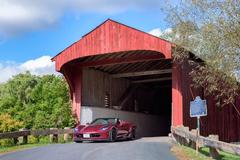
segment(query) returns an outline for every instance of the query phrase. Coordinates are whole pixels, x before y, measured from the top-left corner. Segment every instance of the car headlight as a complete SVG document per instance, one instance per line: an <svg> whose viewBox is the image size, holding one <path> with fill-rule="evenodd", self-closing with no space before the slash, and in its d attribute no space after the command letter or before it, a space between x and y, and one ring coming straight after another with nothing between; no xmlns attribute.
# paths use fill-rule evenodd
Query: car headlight
<svg viewBox="0 0 240 160"><path fill-rule="evenodd" d="M108 129L110 127L106 126L108 127L104 127L99 130L104 131Z"/></svg>

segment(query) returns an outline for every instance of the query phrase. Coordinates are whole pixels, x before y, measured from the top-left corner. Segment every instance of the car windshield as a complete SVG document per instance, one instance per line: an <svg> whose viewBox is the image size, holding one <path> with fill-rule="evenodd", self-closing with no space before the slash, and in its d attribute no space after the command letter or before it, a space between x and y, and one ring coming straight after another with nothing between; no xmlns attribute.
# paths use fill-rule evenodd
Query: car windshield
<svg viewBox="0 0 240 160"><path fill-rule="evenodd" d="M100 118L102 119L97 119L92 122L91 125L106 125L112 123L110 124L115 124L116 122L115 118Z"/></svg>

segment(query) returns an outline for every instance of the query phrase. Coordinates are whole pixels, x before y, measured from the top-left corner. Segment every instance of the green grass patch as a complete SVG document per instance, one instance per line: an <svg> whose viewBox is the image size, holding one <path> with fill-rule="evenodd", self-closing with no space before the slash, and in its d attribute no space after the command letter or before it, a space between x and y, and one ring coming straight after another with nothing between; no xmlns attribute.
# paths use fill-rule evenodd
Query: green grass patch
<svg viewBox="0 0 240 160"><path fill-rule="evenodd" d="M180 145L174 145L172 149L172 152L181 160L211 160L212 158L210 157L209 148L205 147L204 147L200 149L199 148L199 152L200 153L196 154L196 150L192 149L192 148ZM235 155L221 151L219 151L220 156L219 157L217 160L240 160L240 156L236 155Z"/></svg>
<svg viewBox="0 0 240 160"><path fill-rule="evenodd" d="M11 152L15 151L22 150L35 147L42 146L50 144L55 144L50 142L49 136L42 136L36 137L32 136L28 136L28 144L21 144L22 140L22 138L18 138L19 141L18 142L16 145L13 143L13 139L1 139L0 142L0 154ZM63 143L68 143L72 142L72 140L70 136L67 142L64 141L63 135L59 135L58 140L58 144Z"/></svg>
<svg viewBox="0 0 240 160"><path fill-rule="evenodd" d="M217 159L222 160L240 160L240 156L229 153L223 152L224 151L219 151L220 157ZM209 149L210 148L204 147L200 149L201 154L203 154L207 156L210 156Z"/></svg>
<svg viewBox="0 0 240 160"><path fill-rule="evenodd" d="M183 146L183 149L184 151L187 155L195 160L204 160L209 159L209 160L212 158L208 157L200 152L199 152L197 155L196 150L193 149L188 147Z"/></svg>

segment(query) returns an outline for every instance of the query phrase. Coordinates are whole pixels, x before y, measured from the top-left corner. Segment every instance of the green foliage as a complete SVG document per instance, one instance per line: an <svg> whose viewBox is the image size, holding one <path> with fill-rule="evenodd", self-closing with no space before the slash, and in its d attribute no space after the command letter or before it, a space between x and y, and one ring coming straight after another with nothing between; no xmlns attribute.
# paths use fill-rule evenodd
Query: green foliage
<svg viewBox="0 0 240 160"><path fill-rule="evenodd" d="M188 62L195 67L190 74L193 78L193 85L196 87L202 86L205 90L207 96L207 94L215 95L217 99L217 103L222 106L226 104L233 104L236 96L238 95L240 89L237 80L240 80L240 48L240 1L234 0L228 0L224 1L220 0L183 0L178 5L165 7L165 10L168 14L168 21L172 28L172 33L171 40L177 44L173 55L175 62L181 63L189 59L189 51L193 53L205 61L204 64L195 63L196 59Z"/></svg>
<svg viewBox="0 0 240 160"><path fill-rule="evenodd" d="M0 114L0 133L3 132L8 132L15 131L19 129L23 126L23 123L14 119L8 114L7 113L5 114Z"/></svg>
<svg viewBox="0 0 240 160"><path fill-rule="evenodd" d="M32 135L29 135L28 138L28 144L35 144L39 143L40 139L39 141L39 138Z"/></svg>
<svg viewBox="0 0 240 160"><path fill-rule="evenodd" d="M37 129L42 128L50 128L52 127L57 128L68 127L73 125L74 121L72 117L69 99L68 88L65 80L61 77L53 75L40 76L36 76L32 75L28 72L17 75L10 80L4 84L0 84L0 113L7 114L11 115L15 119L23 123L23 127L31 129L33 128Z"/></svg>
<svg viewBox="0 0 240 160"><path fill-rule="evenodd" d="M5 132L17 131L17 129L18 131L21 127L22 129L23 123L17 120L13 119L10 115L6 113L2 113L1 115L0 113L0 133ZM13 139L1 139L0 142L0 146L10 146L14 145Z"/></svg>
<svg viewBox="0 0 240 160"><path fill-rule="evenodd" d="M223 106L227 104L231 104L234 105L235 101L235 96L236 98L239 94L239 85L235 78L228 76L223 72L208 65L197 65L194 63L195 68L189 74L193 77L194 87L197 87L195 88L201 87L205 88L205 95L210 95L210 94L215 96L216 104L218 106ZM239 110L236 110L238 113L239 114Z"/></svg>
<svg viewBox="0 0 240 160"><path fill-rule="evenodd" d="M15 144L14 145L14 140L12 139L1 139L0 142L0 150L2 146L3 147L4 145L4 147L9 146L14 146Z"/></svg>

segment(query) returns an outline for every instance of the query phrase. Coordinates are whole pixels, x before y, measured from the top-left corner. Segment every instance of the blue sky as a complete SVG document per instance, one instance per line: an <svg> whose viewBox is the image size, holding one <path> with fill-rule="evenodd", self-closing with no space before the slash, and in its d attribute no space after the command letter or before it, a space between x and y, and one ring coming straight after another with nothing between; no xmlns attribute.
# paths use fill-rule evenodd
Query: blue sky
<svg viewBox="0 0 240 160"><path fill-rule="evenodd" d="M81 36L90 31L105 20L109 18L144 31L147 32L154 30L153 34L158 34L168 28L168 27L165 21L166 16L161 10L163 1L155 0L123 0L119 1L107 0L90 0L86 2L85 0L37 0L33 1L29 0L22 0L21 3L17 0L13 0L10 2L6 0L1 0L0 5L0 72L3 72L5 76L0 77L0 82L4 82L13 75L24 71L29 70L33 73L38 74L45 74L54 73L54 68L49 59L82 37Z"/></svg>
<svg viewBox="0 0 240 160"><path fill-rule="evenodd" d="M9 61L23 62L27 60L36 58L43 55L48 55L53 56L74 42L80 39L82 35L88 32L108 18L110 18L123 23L147 32L155 28L159 28L166 29L166 24L162 18L164 17L161 13L134 12L129 11L125 13L111 15L95 14L91 14L67 15L60 19L58 23L52 26L34 31L19 33L21 34L14 37L9 37L0 43L0 61Z"/></svg>

